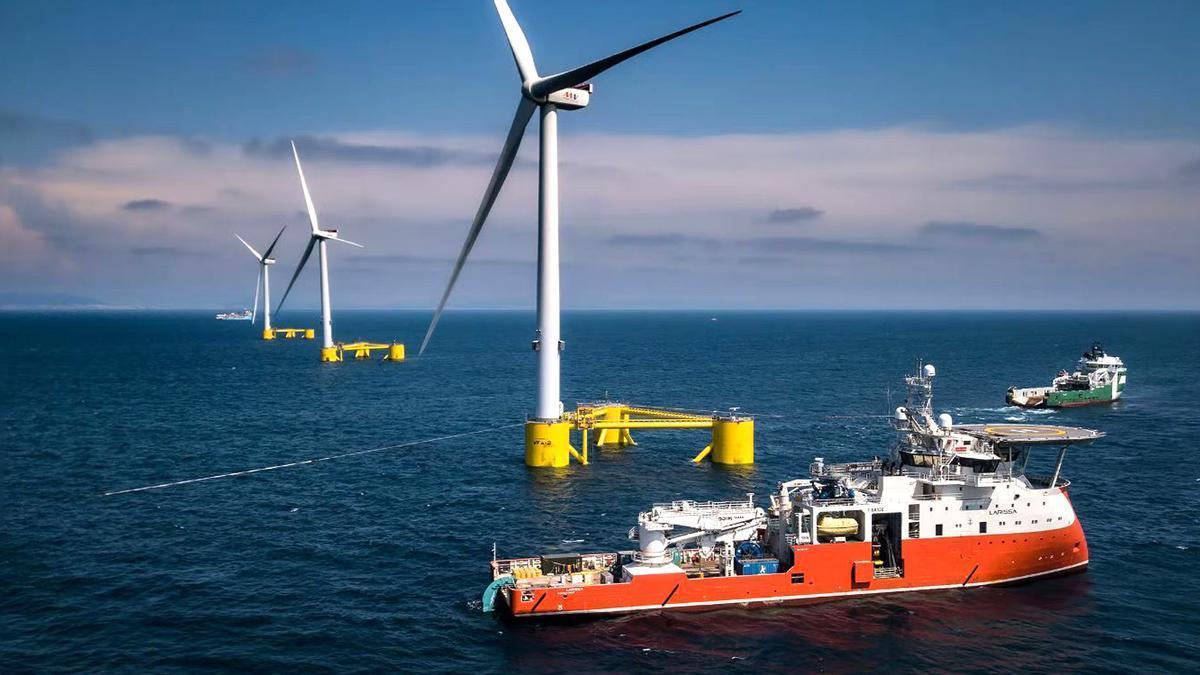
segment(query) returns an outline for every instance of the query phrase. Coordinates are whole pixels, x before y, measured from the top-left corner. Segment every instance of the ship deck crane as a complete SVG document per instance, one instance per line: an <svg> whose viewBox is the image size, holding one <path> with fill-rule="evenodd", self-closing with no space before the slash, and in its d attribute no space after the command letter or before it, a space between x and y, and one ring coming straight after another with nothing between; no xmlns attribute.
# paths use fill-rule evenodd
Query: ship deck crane
<svg viewBox="0 0 1200 675"><path fill-rule="evenodd" d="M673 562L673 556L667 550L671 546L698 540L700 550L707 554L722 543L730 554L725 565L732 565L732 554L736 543L754 539L758 532L767 528L767 517L763 508L755 506L752 494L748 494L745 501L723 502L698 502L687 500L655 505L650 511L639 514L638 527L630 529L629 538L639 542L639 550L635 560L646 565L664 565ZM673 536L667 534L677 530L685 530Z"/></svg>

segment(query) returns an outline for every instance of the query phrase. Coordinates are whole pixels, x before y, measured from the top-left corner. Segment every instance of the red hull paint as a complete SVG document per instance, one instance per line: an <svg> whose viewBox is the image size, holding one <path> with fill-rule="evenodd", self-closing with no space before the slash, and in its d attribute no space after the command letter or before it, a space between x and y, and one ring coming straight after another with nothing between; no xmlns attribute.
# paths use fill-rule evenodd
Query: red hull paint
<svg viewBox="0 0 1200 675"><path fill-rule="evenodd" d="M777 574L689 579L684 573L638 576L632 582L531 590L514 589L507 594L509 612L518 617L621 612L667 608L698 607L728 604L780 604L868 594L999 584L1084 569L1088 561L1087 543L1078 520L1068 527L1041 532L903 540L904 578L887 579L861 578L871 576L871 544L867 542L795 546L795 565L789 571ZM796 574L803 574L803 582L793 583Z"/></svg>

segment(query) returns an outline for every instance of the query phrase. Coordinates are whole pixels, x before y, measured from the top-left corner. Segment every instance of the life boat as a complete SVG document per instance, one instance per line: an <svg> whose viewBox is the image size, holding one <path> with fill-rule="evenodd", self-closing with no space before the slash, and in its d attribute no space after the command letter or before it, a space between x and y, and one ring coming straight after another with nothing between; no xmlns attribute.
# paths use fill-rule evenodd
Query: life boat
<svg viewBox="0 0 1200 675"><path fill-rule="evenodd" d="M857 534L859 530L859 523L855 518L826 515L820 518L817 525L818 535L829 536L844 536Z"/></svg>

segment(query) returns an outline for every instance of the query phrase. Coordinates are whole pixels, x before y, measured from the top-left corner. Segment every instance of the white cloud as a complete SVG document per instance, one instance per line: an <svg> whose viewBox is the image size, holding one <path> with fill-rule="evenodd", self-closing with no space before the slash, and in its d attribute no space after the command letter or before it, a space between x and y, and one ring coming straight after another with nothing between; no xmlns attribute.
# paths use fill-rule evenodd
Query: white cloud
<svg viewBox="0 0 1200 675"><path fill-rule="evenodd" d="M15 210L6 204L0 203L0 268L4 268L4 280L19 275L24 276L31 272L51 272L59 269L63 265L63 260L48 243L42 234L27 227Z"/></svg>
<svg viewBox="0 0 1200 675"><path fill-rule="evenodd" d="M974 304L1007 275L1033 273L1043 265L1063 264L1099 284L1119 287L1145 262L1169 257L1184 266L1177 273L1148 275L1127 293L1154 291L1155 297L1183 298L1195 290L1200 252L1196 206L1200 185L1181 179L1180 168L1200 157L1200 143L1159 139L1095 138L1060 129L1033 127L974 132L903 128L796 134L689 137L572 133L564 123L560 152L565 261L619 273L605 283L567 279L591 304L620 305L632 286L647 305L673 305L675 291L656 296L646 271L674 267L700 298L753 289L765 304L802 306L820 304L874 305L870 289L893 275L898 252L879 268L819 297L811 286L841 276L838 252L804 253L805 266L763 266L761 256L723 259L719 275L692 259L653 249L605 248L613 235L681 234L738 242L780 234L762 224L770 211L803 206L821 210L822 216L795 225L790 232L817 240L914 244L926 222L956 222L1034 229L1043 235L1023 249L945 251L937 282L962 288L963 303ZM148 304L169 304L192 273L240 260L231 230L261 239L281 222L303 227L299 190L290 161L245 152L239 143L196 143L168 137L135 137L100 142L66 151L41 169L0 171L0 195L19 191L70 214L73 224L117 250L124 242L196 250L217 255L216 262L177 267L171 280L145 292ZM414 167L394 163L311 159L304 165L323 222L368 245L373 253L450 258L456 253L492 168L477 161ZM534 253L537 133L534 125L476 254L483 259L532 260ZM341 283L359 286L352 296L367 305L430 305L447 271L429 263L417 269L380 270L381 275L404 281L381 292L366 273L350 275ZM397 147L416 146L477 154L498 152L501 136L429 136L388 131L324 134L343 143ZM499 286L473 273L464 278L461 300L466 303L525 296L526 274L511 274ZM8 207L2 238L16 246L47 245ZM143 212L121 210L124 203L150 199L167 201L172 207ZM1037 302L1075 304L1083 290L1069 297L1040 296ZM948 258L974 254L986 260L969 265ZM1106 251L1120 250L1121 261L1101 263ZM1109 268L1090 277L1088 270L1104 263ZM92 274L98 284L105 270L99 264ZM124 270L129 287L137 270ZM198 302L194 279L187 291Z"/></svg>

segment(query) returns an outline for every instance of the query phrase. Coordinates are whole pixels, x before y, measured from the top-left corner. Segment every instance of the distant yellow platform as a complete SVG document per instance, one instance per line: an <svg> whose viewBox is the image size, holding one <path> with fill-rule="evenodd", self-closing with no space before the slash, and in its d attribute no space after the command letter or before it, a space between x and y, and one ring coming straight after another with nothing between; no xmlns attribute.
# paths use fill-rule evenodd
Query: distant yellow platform
<svg viewBox="0 0 1200 675"><path fill-rule="evenodd" d="M374 351L386 351L383 360L395 362L404 361L406 357L405 345L401 343L377 343L360 341L352 343L339 343L333 347L322 350L322 361L331 362L340 362L344 360L346 354L350 354L356 360L370 359Z"/></svg>
<svg viewBox="0 0 1200 675"><path fill-rule="evenodd" d="M263 336L263 340L271 340L281 336L285 339L294 339L298 338L311 340L315 338L315 330L311 328L275 328L268 331L264 329Z"/></svg>

